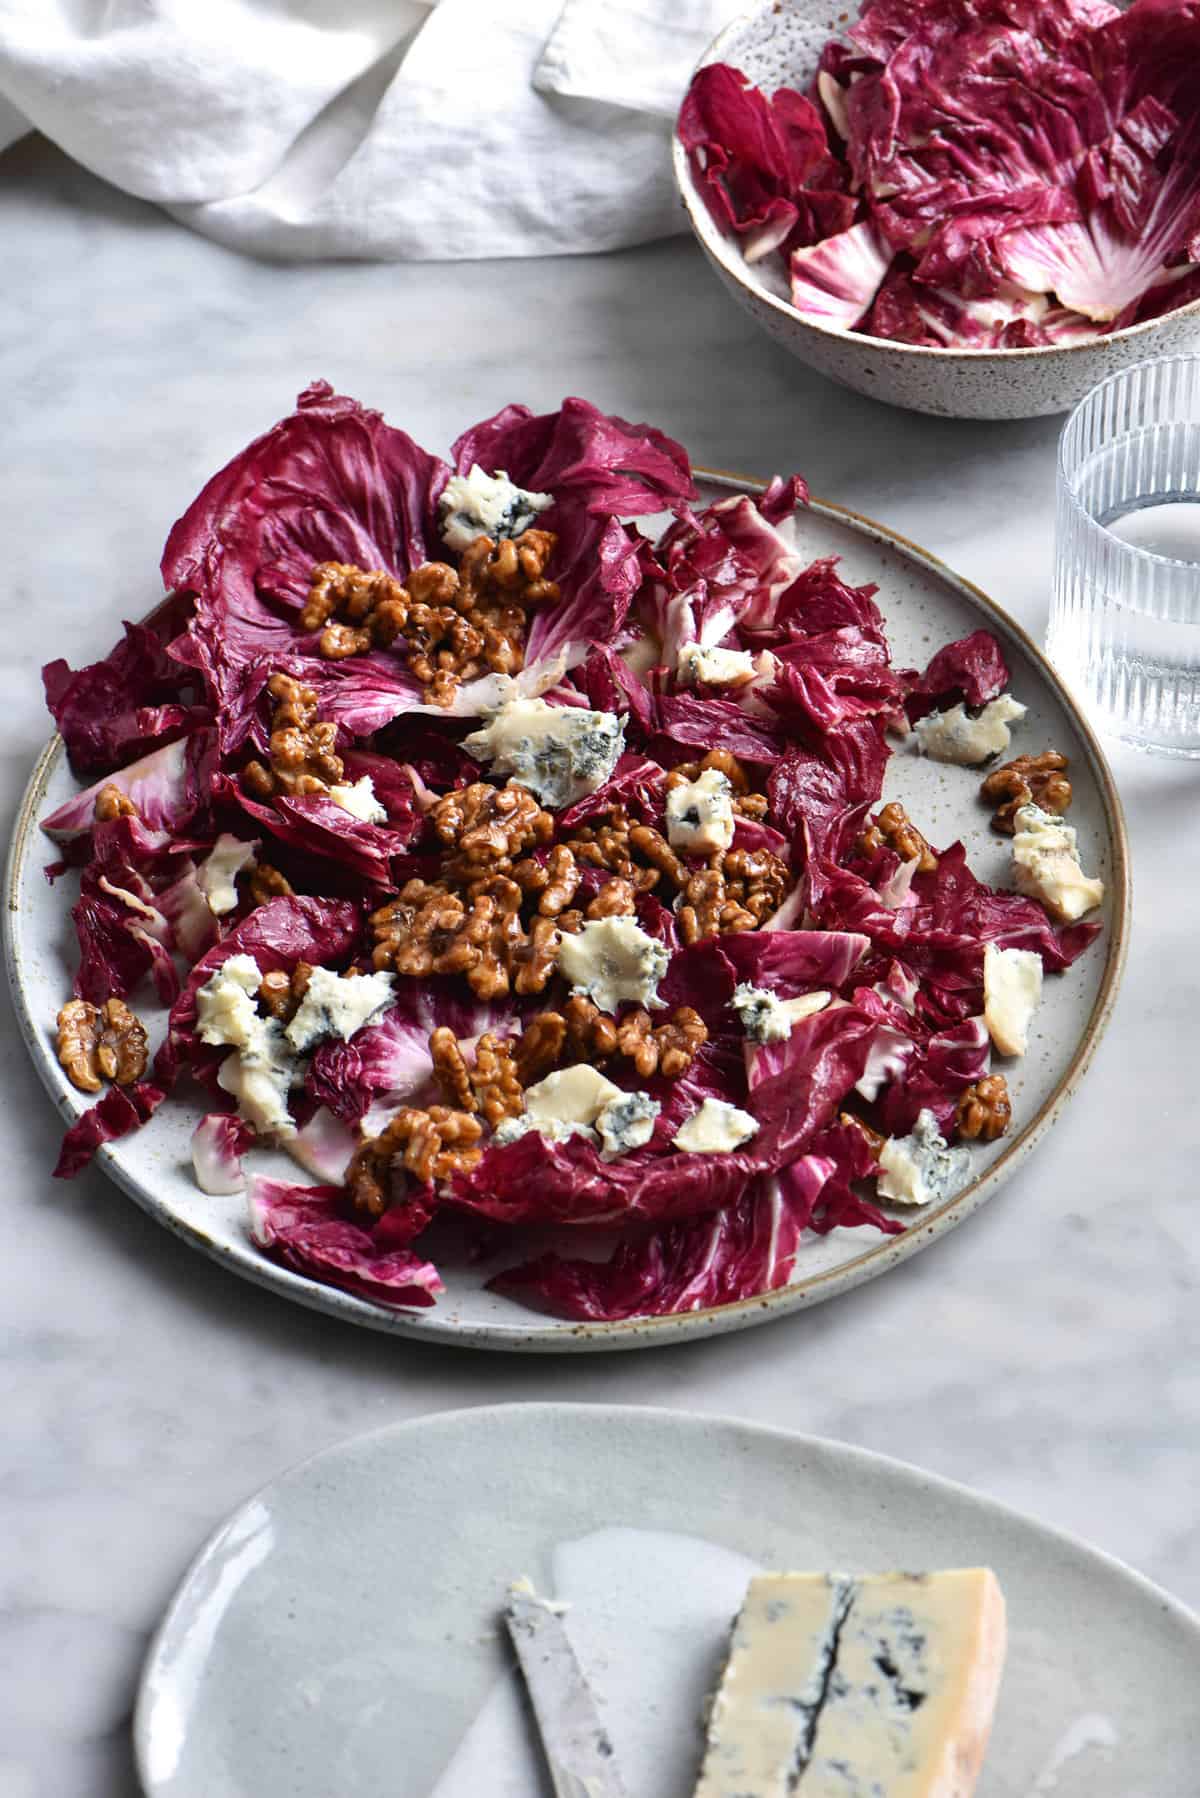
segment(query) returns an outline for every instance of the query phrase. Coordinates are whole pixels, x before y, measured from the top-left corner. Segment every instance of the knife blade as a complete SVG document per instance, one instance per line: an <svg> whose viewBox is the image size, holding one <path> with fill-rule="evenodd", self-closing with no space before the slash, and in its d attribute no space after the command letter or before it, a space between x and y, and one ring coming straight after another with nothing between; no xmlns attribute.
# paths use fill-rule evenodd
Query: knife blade
<svg viewBox="0 0 1200 1798"><path fill-rule="evenodd" d="M556 1607L523 1587L511 1587L504 1617L525 1680L556 1798L626 1798L610 1739Z"/></svg>

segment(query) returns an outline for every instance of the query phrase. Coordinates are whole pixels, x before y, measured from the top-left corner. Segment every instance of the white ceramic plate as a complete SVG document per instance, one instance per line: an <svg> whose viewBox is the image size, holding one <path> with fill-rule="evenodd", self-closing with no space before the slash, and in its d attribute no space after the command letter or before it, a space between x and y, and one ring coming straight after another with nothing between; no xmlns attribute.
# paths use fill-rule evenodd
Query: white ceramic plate
<svg viewBox="0 0 1200 1798"><path fill-rule="evenodd" d="M841 1445L710 1417L627 1407L518 1405L443 1414L356 1438L305 1463L254 1497L211 1539L186 1577L149 1652L134 1724L139 1769L149 1798L332 1798L540 1798L544 1789L497 1622L508 1580L523 1575L572 1602L565 1621L605 1710L630 1798L688 1798L697 1763L699 1711L751 1566L862 1571L989 1564L1001 1578L1009 1609L1009 1658L981 1798L1180 1798L1193 1791L1200 1744L1200 1620L1123 1566L1004 1507L903 1464Z"/></svg>
<svg viewBox="0 0 1200 1798"><path fill-rule="evenodd" d="M98 1162L134 1200L185 1240L238 1273L306 1304L375 1328L496 1349L542 1350L634 1347L755 1324L833 1295L885 1271L965 1219L1014 1172L1077 1088L1111 1011L1125 955L1130 897L1126 839L1119 801L1098 742L1051 668L1025 633L988 598L907 540L838 507L816 502L796 516L795 530L806 554L841 556L843 576L853 583L877 582L896 664L922 666L937 647L984 625L1000 637L1012 670L1012 691L1031 708L1017 740L1020 748L1056 747L1069 755L1075 795L1070 818L1079 830L1084 865L1105 878L1104 936L1065 976L1048 980L1028 1056L1007 1068L1015 1119L1011 1136L973 1154L978 1177L954 1198L923 1213L901 1238L845 1229L811 1239L798 1258L794 1284L767 1295L685 1315L603 1324L576 1324L542 1317L483 1288L497 1264L439 1261L448 1288L433 1308L415 1312L390 1311L294 1274L266 1259L248 1239L242 1199L207 1196L193 1183L188 1141L200 1111L196 1089L183 1086L145 1130L99 1151ZM76 883L69 876L48 889L41 870L54 852L37 823L77 789L58 738L49 745L33 774L18 821L9 870L6 947L18 1017L37 1067L65 1119L76 1117L84 1104L59 1067L54 1049L54 1019L69 990L77 957L69 913ZM910 748L892 757L885 796L901 798L934 843L965 839L973 868L996 885L1008 883L1009 849L991 830L975 772L922 761ZM761 489L746 477L712 476L700 480L706 492ZM288 1159L258 1155L257 1165L293 1179L307 1179ZM155 1041L165 1024L163 1014L139 1005ZM560 1237L568 1252L580 1252L579 1236ZM530 1238L525 1236L507 1261L520 1259Z"/></svg>

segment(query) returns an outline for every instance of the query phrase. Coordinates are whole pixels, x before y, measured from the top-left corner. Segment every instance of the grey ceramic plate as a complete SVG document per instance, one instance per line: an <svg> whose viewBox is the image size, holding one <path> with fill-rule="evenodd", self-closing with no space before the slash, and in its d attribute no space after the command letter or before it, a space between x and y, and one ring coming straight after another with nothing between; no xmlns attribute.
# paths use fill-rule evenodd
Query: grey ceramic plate
<svg viewBox="0 0 1200 1798"><path fill-rule="evenodd" d="M147 1129L99 1151L100 1165L143 1207L186 1241L245 1277L306 1304L370 1327L491 1348L544 1351L635 1347L756 1324L834 1295L889 1269L964 1220L1014 1173L1079 1085L1112 1008L1125 954L1131 893L1121 807L1100 747L1072 700L1029 637L988 598L907 540L835 506L816 501L795 519L799 542L810 556L839 555L847 580L877 582L897 665L923 665L936 647L986 624L1002 640L1012 672L1012 691L1031 708L1018 742L1030 748L1056 747L1070 755L1075 795L1072 811L1088 872L1100 871L1106 883L1103 937L1067 975L1048 980L1028 1056L1007 1068L1016 1121L1010 1138L974 1154L978 1177L954 1198L921 1214L901 1238L844 1230L813 1240L800 1252L794 1284L763 1297L667 1318L584 1325L546 1319L483 1289L491 1265L444 1265L447 1289L433 1309L396 1313L314 1283L265 1259L247 1238L242 1200L205 1195L193 1184L188 1142L199 1112L194 1096L169 1100ZM76 790L60 741L52 741L34 771L18 821L9 869L6 947L18 1017L37 1067L66 1120L83 1107L55 1059L52 1024L68 990L76 958L69 914L74 882L67 878L48 889L41 870L53 853L37 822ZM1007 884L1009 850L990 830L973 772L923 761L910 750L892 756L886 796L901 798L935 843L965 839L973 868L995 884ZM746 477L708 476L700 483L710 492L761 487ZM153 1035L163 1028L163 1014L141 1007ZM294 1164L278 1156L278 1173L297 1179ZM268 1170L273 1158L259 1155L256 1165Z"/></svg>
<svg viewBox="0 0 1200 1798"><path fill-rule="evenodd" d="M572 1602L565 1619L606 1710L631 1798L687 1798L696 1766L698 1712L751 1564L856 1571L990 1564L1007 1594L1010 1634L1008 1665L980 1798L1178 1798L1193 1791L1200 1740L1200 1620L1121 1565L1000 1505L892 1460L833 1443L720 1419L630 1407L519 1405L448 1413L356 1438L307 1461L252 1499L212 1538L185 1578L149 1652L134 1724L139 1768L149 1798L331 1798L540 1798L542 1789L496 1622L507 1581L522 1574Z"/></svg>

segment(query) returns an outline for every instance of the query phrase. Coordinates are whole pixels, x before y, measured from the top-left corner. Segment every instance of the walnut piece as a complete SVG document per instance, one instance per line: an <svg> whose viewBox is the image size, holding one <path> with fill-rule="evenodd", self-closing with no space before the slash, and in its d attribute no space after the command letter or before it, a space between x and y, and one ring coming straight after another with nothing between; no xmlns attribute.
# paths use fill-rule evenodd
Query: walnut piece
<svg viewBox="0 0 1200 1798"><path fill-rule="evenodd" d="M526 850L549 843L554 831L553 818L539 806L535 797L527 788L511 782L500 790L482 781L445 793L427 813L439 841L454 852L447 858L444 871L447 878L467 883L483 880L495 873L512 873L516 859Z"/></svg>
<svg viewBox="0 0 1200 1798"><path fill-rule="evenodd" d="M493 1130L504 1117L517 1115L523 1107L522 1084L517 1072L514 1044L489 1032L479 1037L472 1066L468 1066L459 1041L447 1027L438 1027L431 1033L429 1041L436 1076L452 1105L462 1112L480 1113Z"/></svg>
<svg viewBox="0 0 1200 1798"><path fill-rule="evenodd" d="M93 815L96 822L107 822L123 816L130 817L138 817L137 808L125 793L113 783L108 783L101 789L94 803Z"/></svg>
<svg viewBox="0 0 1200 1798"><path fill-rule="evenodd" d="M369 1219L381 1217L393 1197L393 1177L407 1172L421 1184L447 1181L455 1171L471 1169L479 1161L482 1151L477 1146L484 1130L478 1118L460 1110L434 1104L427 1109L405 1108L397 1112L378 1136L365 1138L351 1159L345 1181L355 1210Z"/></svg>
<svg viewBox="0 0 1200 1798"><path fill-rule="evenodd" d="M582 1061L595 1065L613 1058L627 1059L644 1079L658 1073L668 1079L676 1079L686 1072L708 1035L704 1021L689 1007L676 1008L669 1019L655 1027L649 1013L640 1007L616 1019L580 995L571 995L560 1012L550 1011L538 1014L528 1023L516 1047L516 1069L522 1085L534 1084L555 1067Z"/></svg>
<svg viewBox="0 0 1200 1798"><path fill-rule="evenodd" d="M1011 1106L1005 1075L992 1073L966 1088L959 1097L955 1113L955 1121L958 1137L968 1140L994 1141L1005 1134L1011 1121Z"/></svg>
<svg viewBox="0 0 1200 1798"><path fill-rule="evenodd" d="M838 1123L845 1128L853 1129L862 1136L873 1159L878 1160L879 1155L887 1139L857 1114L847 1111L841 1111L838 1115Z"/></svg>
<svg viewBox="0 0 1200 1798"><path fill-rule="evenodd" d="M935 872L939 859L923 835L911 821L904 807L896 800L883 807L875 819L860 835L857 846L861 854L869 855L886 846L891 848L905 861L917 860L919 873Z"/></svg>
<svg viewBox="0 0 1200 1798"><path fill-rule="evenodd" d="M257 907L269 902L272 898L292 896L294 890L286 877L268 863L259 860L247 875L247 892L252 906Z"/></svg>
<svg viewBox="0 0 1200 1798"><path fill-rule="evenodd" d="M283 970L270 971L262 977L257 996L259 1008L282 1023L291 1022L308 988L313 972L313 966L301 960L290 973Z"/></svg>
<svg viewBox="0 0 1200 1798"><path fill-rule="evenodd" d="M100 1008L82 999L72 999L60 1010L57 1020L57 1046L59 1059L70 1080L79 1090L91 1093L100 1091L103 1078L119 1085L130 1085L141 1079L148 1065L148 1043L145 1028L121 998L110 997Z"/></svg>
<svg viewBox="0 0 1200 1798"><path fill-rule="evenodd" d="M248 762L242 774L251 794L264 799L281 792L291 795L323 794L344 778L344 764L336 752L337 724L317 721L318 696L315 690L278 671L269 680L268 693L274 702L268 766L256 759Z"/></svg>
<svg viewBox="0 0 1200 1798"><path fill-rule="evenodd" d="M1022 755L996 768L983 779L980 790L982 798L995 807L991 827L1005 834L1014 834L1016 812L1024 805L1033 803L1050 815L1064 815L1072 802L1072 787L1067 772L1069 766L1068 757L1051 749L1038 755Z"/></svg>
<svg viewBox="0 0 1200 1798"><path fill-rule="evenodd" d="M705 771L714 770L726 776L733 790L733 809L736 814L756 821L764 818L769 808L766 795L750 792L750 777L740 761L729 750L717 749L706 753L703 758L677 765L667 776L665 791L669 792L684 782L695 782Z"/></svg>

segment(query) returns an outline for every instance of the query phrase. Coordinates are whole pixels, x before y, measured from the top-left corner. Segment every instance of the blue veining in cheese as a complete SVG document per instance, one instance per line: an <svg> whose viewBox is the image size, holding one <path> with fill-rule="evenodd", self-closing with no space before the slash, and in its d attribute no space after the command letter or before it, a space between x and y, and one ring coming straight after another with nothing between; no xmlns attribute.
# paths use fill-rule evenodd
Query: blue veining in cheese
<svg viewBox="0 0 1200 1798"><path fill-rule="evenodd" d="M624 721L615 714L572 706L550 706L544 699L518 696L508 698L484 726L464 739L463 746L472 757L489 762L494 772L509 775L534 792L543 805L557 810L597 790L611 775L624 746Z"/></svg>
<svg viewBox="0 0 1200 1798"><path fill-rule="evenodd" d="M928 1574L841 1575L765 1574L752 1580L734 1628L726 1669L712 1704L697 1798L897 1798L969 1798L982 1766L1006 1650L1004 1602L998 1583L987 1568Z"/></svg>
<svg viewBox="0 0 1200 1798"><path fill-rule="evenodd" d="M554 503L552 495L524 490L511 481L503 469L490 476L477 464L473 464L468 474L451 476L438 501L441 534L449 549L460 553L478 538L485 535L495 540L517 537L536 523L537 516Z"/></svg>

